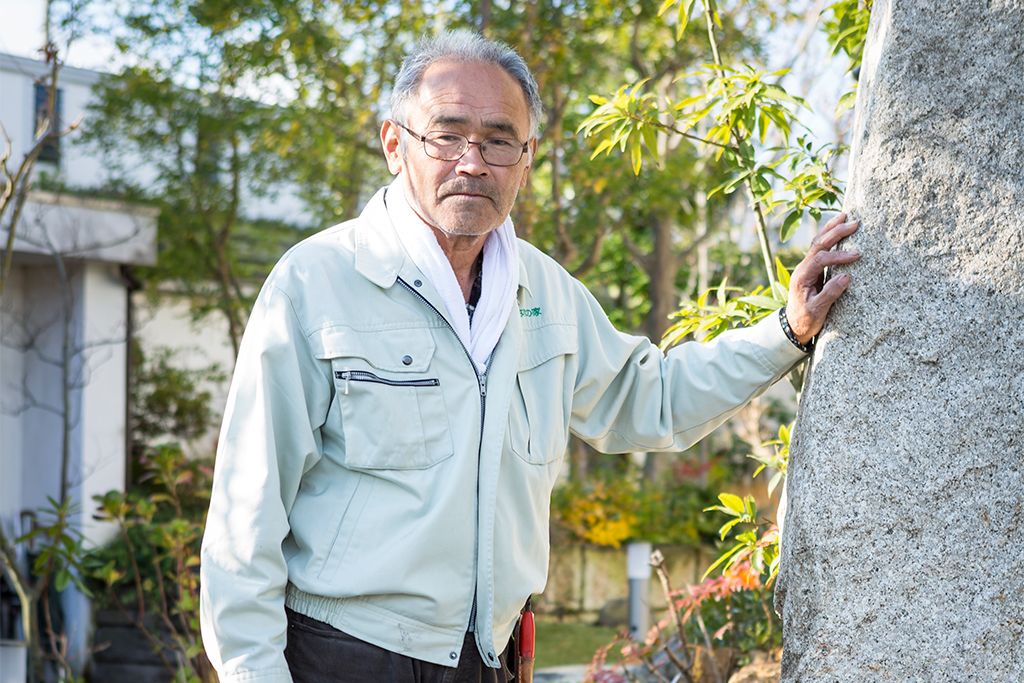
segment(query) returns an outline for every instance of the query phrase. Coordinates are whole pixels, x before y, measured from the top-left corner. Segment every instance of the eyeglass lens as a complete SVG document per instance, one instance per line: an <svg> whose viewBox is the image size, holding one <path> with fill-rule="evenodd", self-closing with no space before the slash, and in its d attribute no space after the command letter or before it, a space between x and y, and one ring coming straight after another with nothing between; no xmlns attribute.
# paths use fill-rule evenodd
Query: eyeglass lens
<svg viewBox="0 0 1024 683"><path fill-rule="evenodd" d="M477 143L471 143L464 135L439 131L427 132L424 138L424 145L426 153L435 159L449 161L461 158L466 152L470 144L479 145L483 159L488 164L498 166L512 166L518 163L524 154L524 145L515 140L504 138L489 138Z"/></svg>

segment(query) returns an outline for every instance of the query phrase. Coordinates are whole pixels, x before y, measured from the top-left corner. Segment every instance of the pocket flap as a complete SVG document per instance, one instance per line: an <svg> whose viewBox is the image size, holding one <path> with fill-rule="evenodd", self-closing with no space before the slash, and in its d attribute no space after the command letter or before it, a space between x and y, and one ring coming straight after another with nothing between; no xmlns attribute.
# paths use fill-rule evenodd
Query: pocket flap
<svg viewBox="0 0 1024 683"><path fill-rule="evenodd" d="M323 360L346 357L356 357L364 360L377 369L390 372L425 372L429 367L435 348L435 343L428 328L406 328L371 331L361 331L342 326L334 326L321 329L309 336L309 341L317 358Z"/></svg>
<svg viewBox="0 0 1024 683"><path fill-rule="evenodd" d="M576 353L578 349L578 333L576 325L566 324L550 324L537 328L524 330L522 347L518 371L522 372L534 368L551 359L563 355Z"/></svg>

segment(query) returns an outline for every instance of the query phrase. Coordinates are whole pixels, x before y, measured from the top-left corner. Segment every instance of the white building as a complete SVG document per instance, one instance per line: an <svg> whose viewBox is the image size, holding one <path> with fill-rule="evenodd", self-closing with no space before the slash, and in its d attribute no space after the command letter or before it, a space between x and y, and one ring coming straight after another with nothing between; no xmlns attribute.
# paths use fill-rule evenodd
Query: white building
<svg viewBox="0 0 1024 683"><path fill-rule="evenodd" d="M58 131L80 122L80 126L43 151L35 167L37 178L46 173L54 186L75 188L69 192L30 191L15 233L13 267L0 302L0 524L9 539L28 531L38 510L60 496L63 454L67 452L68 492L79 508L76 522L87 544L107 543L117 531L92 519L95 495L125 487L128 471L128 336L136 338L145 353L164 346L178 351L173 364L194 370L215 364L230 374L234 359L225 321L216 313L193 325L188 300L167 295L154 307L141 292L135 294L130 266L155 264L157 213L153 208L85 197L90 189L104 186L110 179L105 162L91 149L75 141L88 124L94 85L104 76L100 72L63 66L58 74ZM45 102L45 90L39 83L50 67L37 60L0 53L0 120L12 142L7 167L14 170L33 145L39 109ZM304 222L309 219L294 187L285 182L275 196L256 196L243 189L244 213L250 217ZM88 659L90 613L86 600L69 589L64 598L69 634L81 664ZM6 669L18 656L0 646L0 683L22 683L24 673L8 677ZM141 183L154 175L143 159L120 159ZM213 430L189 449L193 455L212 455L217 431ZM227 384L210 386L212 410L220 412L226 398ZM9 208L0 225L0 257L5 246L11 215ZM0 643L18 634L0 628ZM65 449L65 411L68 437Z"/></svg>
<svg viewBox="0 0 1024 683"><path fill-rule="evenodd" d="M101 544L111 539L117 530L93 521L93 496L114 489L123 490L126 478L128 339L131 281L122 267L155 263L157 212L152 208L44 192L30 192L15 233L13 266L0 301L0 523L9 540L29 530L38 509L47 507L47 498L60 498L62 469L66 469L67 492L79 507L75 523L88 544ZM0 117L12 144L8 168L16 167L33 143L37 107L45 93L37 83L49 67L34 60L0 54ZM75 149L73 133L45 149L36 168L72 187L97 186L102 172L100 162ZM58 80L60 126L65 127L83 115L99 73L64 67ZM63 605L72 648L83 662L91 621L87 600L71 589L64 594ZM2 683L17 679L17 650L5 648L2 653ZM9 208L0 227L0 248L6 244L11 212Z"/></svg>

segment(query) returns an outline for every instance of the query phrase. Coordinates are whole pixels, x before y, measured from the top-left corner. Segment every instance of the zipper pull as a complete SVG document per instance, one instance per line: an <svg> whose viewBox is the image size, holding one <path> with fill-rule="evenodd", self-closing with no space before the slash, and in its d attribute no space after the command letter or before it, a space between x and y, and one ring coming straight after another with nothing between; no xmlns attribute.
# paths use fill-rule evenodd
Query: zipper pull
<svg viewBox="0 0 1024 683"><path fill-rule="evenodd" d="M351 373L346 371L341 373L343 378L344 378L345 382L344 394L348 396L349 390L349 378Z"/></svg>
<svg viewBox="0 0 1024 683"><path fill-rule="evenodd" d="M486 373L482 374L484 375L477 374L480 394L482 397L486 397Z"/></svg>

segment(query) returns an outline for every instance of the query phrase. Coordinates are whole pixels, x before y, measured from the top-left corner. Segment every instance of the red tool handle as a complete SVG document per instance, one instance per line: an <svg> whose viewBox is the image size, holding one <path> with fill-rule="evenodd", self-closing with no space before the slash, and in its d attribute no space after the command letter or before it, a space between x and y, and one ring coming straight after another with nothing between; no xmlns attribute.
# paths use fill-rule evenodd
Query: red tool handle
<svg viewBox="0 0 1024 683"><path fill-rule="evenodd" d="M532 611L527 611L522 614L520 628L520 656L524 658L533 658L535 646L535 630L534 615Z"/></svg>

